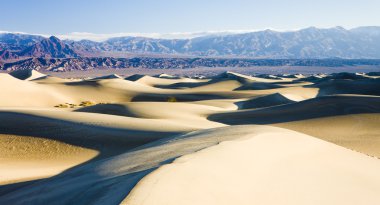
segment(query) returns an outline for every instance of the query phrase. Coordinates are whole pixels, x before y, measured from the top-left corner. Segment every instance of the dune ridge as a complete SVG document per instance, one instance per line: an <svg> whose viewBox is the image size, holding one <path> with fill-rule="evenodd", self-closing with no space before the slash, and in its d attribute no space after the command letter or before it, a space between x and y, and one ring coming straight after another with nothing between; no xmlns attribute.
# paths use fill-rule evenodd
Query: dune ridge
<svg viewBox="0 0 380 205"><path fill-rule="evenodd" d="M35 69L0 74L0 87L5 88L0 94L0 190L0 204L195 204L375 204L379 201L380 167L380 98L378 73L342 73L305 75L301 74L287 75L258 74L246 75L235 72L225 72L212 77L188 76L162 74L151 76L138 74L130 76L110 75L79 79L64 79L51 75L40 74Z"/></svg>
<svg viewBox="0 0 380 205"><path fill-rule="evenodd" d="M284 203L291 204L356 204L360 203L371 204L377 204L380 198L379 191L380 176L377 172L380 168L379 160L365 156L323 141L315 139L309 136L291 131L270 127L263 127L257 126L255 131L249 134L242 139L233 141L225 141L215 146L178 158L172 163L161 167L142 179L123 202L122 204L257 204L280 204ZM352 179L354 175L366 176L366 178ZM334 179L335 184L325 179Z"/></svg>
<svg viewBox="0 0 380 205"><path fill-rule="evenodd" d="M30 81L32 80L41 79L47 76L47 75L41 73L33 69L24 69L22 70L16 70L10 73L12 76L21 80L25 80Z"/></svg>

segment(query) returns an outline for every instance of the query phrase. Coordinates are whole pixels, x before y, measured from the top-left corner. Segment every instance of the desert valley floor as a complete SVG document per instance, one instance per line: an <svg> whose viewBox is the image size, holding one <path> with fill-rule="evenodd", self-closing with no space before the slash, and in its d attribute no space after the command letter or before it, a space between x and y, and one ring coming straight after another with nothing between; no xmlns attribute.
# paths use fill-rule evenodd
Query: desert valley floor
<svg viewBox="0 0 380 205"><path fill-rule="evenodd" d="M0 73L0 204L167 204L180 205L191 204L332 204L353 204L379 205L380 198L380 73L340 73L325 75L263 75L251 76L228 71L209 78L187 78L163 74L155 76L135 75L125 77L111 75L89 79L67 79L44 75L34 70L23 70L10 73Z"/></svg>

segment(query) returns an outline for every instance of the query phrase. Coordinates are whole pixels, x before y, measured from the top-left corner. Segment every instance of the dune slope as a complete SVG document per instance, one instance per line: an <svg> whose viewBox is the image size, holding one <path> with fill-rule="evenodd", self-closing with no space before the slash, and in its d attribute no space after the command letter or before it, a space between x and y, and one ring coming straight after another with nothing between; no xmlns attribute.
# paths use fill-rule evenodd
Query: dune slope
<svg viewBox="0 0 380 205"><path fill-rule="evenodd" d="M325 96L299 102L260 109L251 109L218 113L210 115L208 119L227 124L235 125L240 124L263 124L276 126L290 129L323 139L372 156L380 157L380 134L378 125L380 122L380 98L376 96L354 95L337 95L335 96Z"/></svg>
<svg viewBox="0 0 380 205"><path fill-rule="evenodd" d="M233 72L226 72L207 78L196 72L193 77L161 74L156 76L136 75L125 78L121 71L116 74L91 78L63 79L50 72L48 77L31 70L0 74L0 196L0 204L207 204L378 204L380 189L380 111L379 78L371 74L355 73L315 74L311 75L267 74L245 75Z"/></svg>
<svg viewBox="0 0 380 205"><path fill-rule="evenodd" d="M221 204L354 204L377 204L380 199L379 193L380 173L380 161L329 143L293 131L276 128L259 126L254 132L250 131L240 140L223 142L215 146L178 158L172 163L161 167L140 181L125 200L123 204ZM334 183L325 179L334 179ZM362 176L357 179L353 176Z"/></svg>

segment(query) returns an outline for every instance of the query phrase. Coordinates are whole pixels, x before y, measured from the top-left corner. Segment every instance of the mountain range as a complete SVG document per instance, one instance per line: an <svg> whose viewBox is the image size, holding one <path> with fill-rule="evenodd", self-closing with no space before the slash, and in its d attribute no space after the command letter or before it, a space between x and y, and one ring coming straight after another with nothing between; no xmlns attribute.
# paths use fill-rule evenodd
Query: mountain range
<svg viewBox="0 0 380 205"><path fill-rule="evenodd" d="M245 68L261 66L277 67L286 66L297 66L332 67L330 68L359 66L366 67L380 67L380 60L374 59L269 59L217 58L175 58L139 57L125 58L103 57L80 57L76 58L29 58L12 62L2 63L0 60L0 70L7 70L7 71L32 69L56 72L61 72L79 70L106 69L144 68L151 69L180 69L220 67L239 68Z"/></svg>
<svg viewBox="0 0 380 205"><path fill-rule="evenodd" d="M46 38L42 36L25 34L7 33L0 34L0 58L3 60L16 59L22 59L30 57L55 58L98 57L117 56L122 57L130 55L163 55L182 56L205 57L233 57L279 59L313 59L334 58L357 59L376 59L380 58L380 27L361 27L348 30L341 27L337 27L326 29L320 29L313 27L300 30L287 32L280 32L269 30L240 34L222 35L213 35L200 37L189 39L158 39L142 37L121 37L111 38L102 42L96 42L88 40L75 41L69 40L61 40L55 37Z"/></svg>

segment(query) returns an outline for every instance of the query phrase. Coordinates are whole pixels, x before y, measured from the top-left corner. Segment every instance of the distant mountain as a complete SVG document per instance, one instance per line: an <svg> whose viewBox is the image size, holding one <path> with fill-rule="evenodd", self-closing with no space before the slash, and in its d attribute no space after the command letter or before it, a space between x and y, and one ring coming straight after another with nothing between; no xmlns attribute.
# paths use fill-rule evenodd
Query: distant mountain
<svg viewBox="0 0 380 205"><path fill-rule="evenodd" d="M141 37L122 37L112 38L102 42L96 42L87 40L75 41L67 40L61 41L55 37L45 38L40 36L20 34L0 34L0 52L3 52L3 60L16 57L20 58L33 57L56 58L61 58L122 56L127 57L128 54L149 55L165 55L203 57L232 57L278 59L316 59L333 58L356 59L380 59L380 27L361 27L348 30L341 27L337 27L328 29L320 29L313 27L300 30L287 32L280 32L269 30L240 34L218 35L206 36L189 39L157 39Z"/></svg>
<svg viewBox="0 0 380 205"><path fill-rule="evenodd" d="M30 46L31 46L40 41L46 38L36 35L23 34L15 33L0 33L0 50L7 50L11 52L16 51L20 51L25 49Z"/></svg>
<svg viewBox="0 0 380 205"><path fill-rule="evenodd" d="M278 32L270 30L241 34L213 36L207 36L190 39L157 39L138 37L124 37L112 38L103 42L97 42L85 41L71 42L72 45L77 48L83 47L89 50L100 52L125 52L141 54L181 54L197 56L213 56L262 58L346 58L350 59L357 58L380 58L380 27L362 27L350 30L338 27L327 29L320 29L312 27L298 31L286 32Z"/></svg>
<svg viewBox="0 0 380 205"><path fill-rule="evenodd" d="M49 58L64 58L79 57L79 55L68 45L63 42L59 39L53 36L49 37L51 38L43 39L42 41L38 42L22 51L17 54L20 56L40 57Z"/></svg>
<svg viewBox="0 0 380 205"><path fill-rule="evenodd" d="M60 72L78 70L105 69L139 68L172 69L183 69L205 67L237 67L270 66L274 67L283 66L306 66L329 67L354 66L380 66L380 60L371 59L373 60L335 59L250 59L218 58L161 58L147 57L125 58L99 57L95 58L83 57L77 58L30 58L17 61L16 62L0 63L0 70L9 70L7 71L30 69Z"/></svg>
<svg viewBox="0 0 380 205"><path fill-rule="evenodd" d="M5 60L12 59L16 59L19 57L14 53L13 53L8 50L0 50L0 61L1 59Z"/></svg>
<svg viewBox="0 0 380 205"><path fill-rule="evenodd" d="M74 58L80 56L72 47L59 39L53 36L49 38L45 38L40 36L19 34L2 34L0 37L0 60L19 59L23 59L32 57L53 58Z"/></svg>
<svg viewBox="0 0 380 205"><path fill-rule="evenodd" d="M0 33L0 60L17 59L18 57L18 52L32 46L45 38L41 36L35 35L24 34L14 33Z"/></svg>

